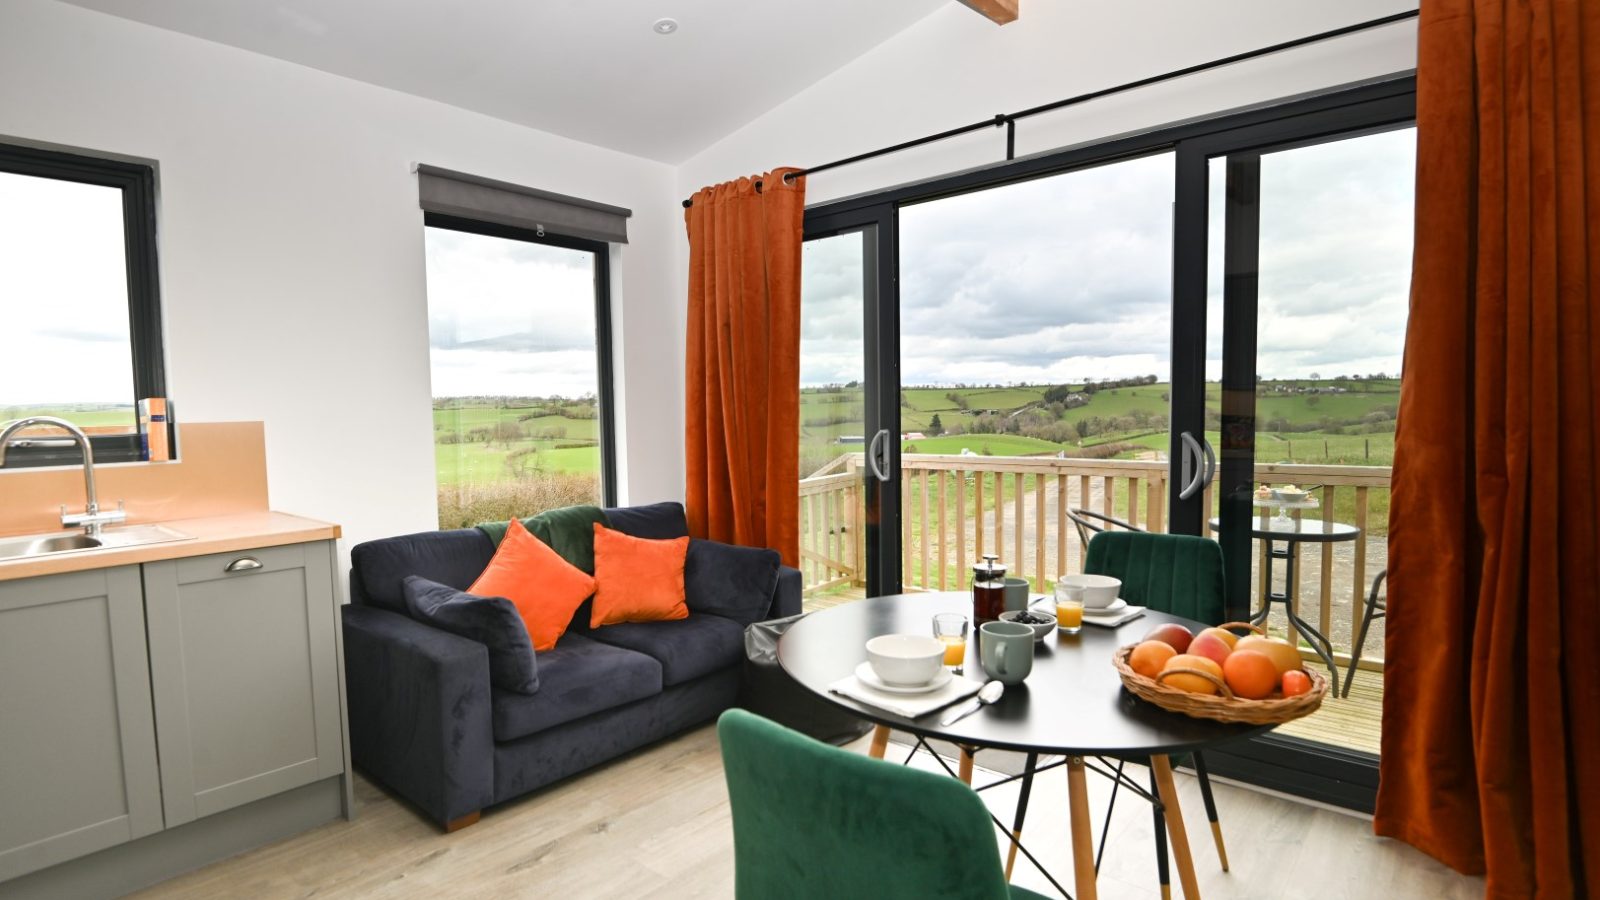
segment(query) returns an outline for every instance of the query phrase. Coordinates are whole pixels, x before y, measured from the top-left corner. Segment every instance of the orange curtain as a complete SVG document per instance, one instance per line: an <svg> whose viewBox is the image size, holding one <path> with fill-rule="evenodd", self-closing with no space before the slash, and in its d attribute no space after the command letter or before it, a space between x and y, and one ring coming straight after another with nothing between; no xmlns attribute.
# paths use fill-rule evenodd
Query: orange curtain
<svg viewBox="0 0 1600 900"><path fill-rule="evenodd" d="M690 246L686 392L686 510L691 534L724 542L777 549L786 565L798 566L800 261L803 235L804 178L784 179L794 169L778 169L757 178L745 178L697 191L685 216Z"/></svg>
<svg viewBox="0 0 1600 900"><path fill-rule="evenodd" d="M1423 0L1419 28L1417 205L1414 274L1393 476L1382 766L1374 830L1409 842L1462 871L1485 874L1492 898L1600 896L1600 648L1596 424L1600 354L1600 4L1592 0Z"/></svg>

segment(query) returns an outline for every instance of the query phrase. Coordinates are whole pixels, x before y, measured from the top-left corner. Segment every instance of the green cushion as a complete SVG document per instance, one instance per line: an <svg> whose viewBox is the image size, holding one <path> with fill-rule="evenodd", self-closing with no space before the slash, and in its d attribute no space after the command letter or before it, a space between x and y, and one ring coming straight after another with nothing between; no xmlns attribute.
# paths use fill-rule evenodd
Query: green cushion
<svg viewBox="0 0 1600 900"><path fill-rule="evenodd" d="M520 520L526 529L553 549L566 561L589 574L594 574L593 524L610 525L606 515L600 507L580 505L550 510ZM481 523L475 527L487 535L498 548L510 524L506 522Z"/></svg>
<svg viewBox="0 0 1600 900"><path fill-rule="evenodd" d="M1214 625L1223 623L1226 612L1222 553L1217 541L1195 536L1116 531L1107 531L1095 535L1089 545L1084 566L1085 573L1109 575L1123 580L1121 596L1132 604Z"/></svg>
<svg viewBox="0 0 1600 900"><path fill-rule="evenodd" d="M947 898L955 900L1038 896L1006 885L992 822L979 796L958 780L858 755L812 739L741 709L724 712L718 724L734 824L737 896L748 900L804 897Z"/></svg>

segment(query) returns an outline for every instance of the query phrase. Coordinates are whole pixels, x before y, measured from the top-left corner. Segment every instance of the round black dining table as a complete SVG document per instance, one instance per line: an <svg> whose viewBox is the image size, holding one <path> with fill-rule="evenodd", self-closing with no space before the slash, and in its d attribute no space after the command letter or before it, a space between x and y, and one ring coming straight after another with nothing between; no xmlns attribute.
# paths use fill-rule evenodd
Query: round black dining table
<svg viewBox="0 0 1600 900"><path fill-rule="evenodd" d="M831 692L830 685L849 675L866 659L864 644L872 637L890 633L931 634L931 617L942 612L972 615L972 598L968 592L930 592L869 598L814 612L791 626L778 643L778 664L805 688L875 724L871 755L882 758L891 727L927 739L942 739L962 748L962 778L970 782L972 754L990 748L1066 757L1076 890L1078 898L1095 898L1094 859L1083 756L1150 757L1185 895L1199 897L1169 757L1264 733L1272 726L1241 725L1194 718L1160 709L1125 690L1111 661L1114 650L1138 641L1155 625L1174 621L1197 632L1204 624L1153 611L1113 629L1086 624L1077 636L1052 632L1036 643L1033 669L1023 684L1006 687L1001 700L949 726L940 725L945 709L910 720ZM984 679L975 627L963 666L968 678Z"/></svg>

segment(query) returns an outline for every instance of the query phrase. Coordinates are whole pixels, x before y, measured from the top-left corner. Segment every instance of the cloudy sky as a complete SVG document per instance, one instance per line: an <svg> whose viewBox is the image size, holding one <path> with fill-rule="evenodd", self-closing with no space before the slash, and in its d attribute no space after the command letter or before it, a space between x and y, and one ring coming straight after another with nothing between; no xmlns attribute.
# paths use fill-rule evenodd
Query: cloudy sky
<svg viewBox="0 0 1600 900"><path fill-rule="evenodd" d="M1055 383L1148 374L1167 378L1171 323L1172 155L1160 154L907 207L901 211L902 365L904 384ZM1410 128L1265 155L1262 162L1260 372L1270 378L1399 371L1410 266L1414 130ZM132 400L119 194L113 189L0 173L0 307L7 349L0 356L0 405ZM592 255L582 252L429 227L426 262L434 396L487 394L579 396L597 390ZM862 379L861 236L846 235L808 242L804 256L802 384L816 385ZM1220 240L1212 239L1211 322L1220 321ZM1212 235L1221 234L1222 165L1213 165ZM1209 378L1220 373L1220 328L1209 329Z"/></svg>
<svg viewBox="0 0 1600 900"><path fill-rule="evenodd" d="M902 375L904 384L1054 383L1147 374L1168 375L1171 323L1172 155L1161 154L908 207L901 211ZM1406 129L1264 156L1258 366L1268 378L1398 371L1403 342L1410 256L1414 131ZM861 378L861 239L857 234L809 242L804 267L802 382L810 386ZM1213 246L1212 323L1221 321L1220 239ZM1220 376L1221 330L1213 325L1208 332L1211 377ZM1215 167L1213 234L1221 235L1221 163Z"/></svg>
<svg viewBox="0 0 1600 900"><path fill-rule="evenodd" d="M0 323L0 408L14 405L75 402L133 403L133 390L121 199L119 189L0 172Z"/></svg>
<svg viewBox="0 0 1600 900"><path fill-rule="evenodd" d="M430 227L426 229L426 257L433 395L437 397L482 394L577 397L598 390L593 253Z"/></svg>

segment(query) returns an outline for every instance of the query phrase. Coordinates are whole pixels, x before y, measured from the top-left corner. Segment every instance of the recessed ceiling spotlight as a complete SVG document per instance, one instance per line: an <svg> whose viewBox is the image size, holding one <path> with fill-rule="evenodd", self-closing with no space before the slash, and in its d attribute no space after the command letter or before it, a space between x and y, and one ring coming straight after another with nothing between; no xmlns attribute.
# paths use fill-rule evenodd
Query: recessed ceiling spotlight
<svg viewBox="0 0 1600 900"><path fill-rule="evenodd" d="M671 17L658 19L654 22L652 27L655 32L662 35L668 35L677 31L679 27L679 22Z"/></svg>

